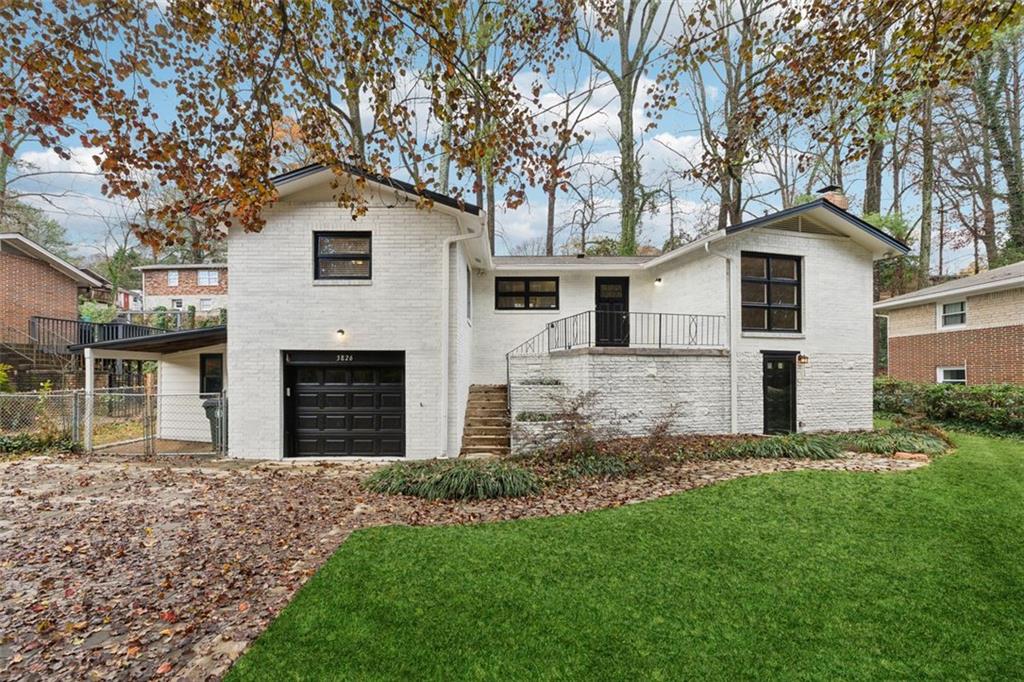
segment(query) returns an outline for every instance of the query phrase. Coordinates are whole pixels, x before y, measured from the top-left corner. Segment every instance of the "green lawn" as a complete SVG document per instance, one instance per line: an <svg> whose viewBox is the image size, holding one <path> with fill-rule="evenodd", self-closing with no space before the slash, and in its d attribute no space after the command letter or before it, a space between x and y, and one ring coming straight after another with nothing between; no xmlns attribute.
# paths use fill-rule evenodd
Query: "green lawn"
<svg viewBox="0 0 1024 682"><path fill-rule="evenodd" d="M640 505L583 515L466 527L384 528L360 531L348 540L230 672L229 679L675 679L686 678L1003 679L1024 677L1024 446L1019 442L961 435L959 451L915 472L892 474L798 472L738 480Z"/></svg>

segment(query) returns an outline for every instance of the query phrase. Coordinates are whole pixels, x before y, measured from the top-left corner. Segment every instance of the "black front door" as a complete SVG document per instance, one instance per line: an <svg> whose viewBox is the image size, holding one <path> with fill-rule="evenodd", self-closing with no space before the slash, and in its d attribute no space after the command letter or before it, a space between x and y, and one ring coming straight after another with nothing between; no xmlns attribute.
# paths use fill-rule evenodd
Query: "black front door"
<svg viewBox="0 0 1024 682"><path fill-rule="evenodd" d="M597 277L595 281L596 299L595 310L596 346L629 346L629 277Z"/></svg>
<svg viewBox="0 0 1024 682"><path fill-rule="evenodd" d="M404 352L342 352L290 351L285 353L285 403L287 455L292 457L357 456L404 456Z"/></svg>
<svg viewBox="0 0 1024 682"><path fill-rule="evenodd" d="M796 429L796 378L795 363L796 353L778 353L763 353L763 402L764 434L793 433Z"/></svg>

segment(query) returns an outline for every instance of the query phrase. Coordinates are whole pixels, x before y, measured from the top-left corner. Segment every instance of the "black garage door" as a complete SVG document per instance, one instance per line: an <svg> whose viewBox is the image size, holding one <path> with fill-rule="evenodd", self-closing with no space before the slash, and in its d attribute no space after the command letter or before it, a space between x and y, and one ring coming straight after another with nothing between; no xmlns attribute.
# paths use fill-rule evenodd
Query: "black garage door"
<svg viewBox="0 0 1024 682"><path fill-rule="evenodd" d="M404 352L285 352L285 370L286 442L289 456L404 456Z"/></svg>

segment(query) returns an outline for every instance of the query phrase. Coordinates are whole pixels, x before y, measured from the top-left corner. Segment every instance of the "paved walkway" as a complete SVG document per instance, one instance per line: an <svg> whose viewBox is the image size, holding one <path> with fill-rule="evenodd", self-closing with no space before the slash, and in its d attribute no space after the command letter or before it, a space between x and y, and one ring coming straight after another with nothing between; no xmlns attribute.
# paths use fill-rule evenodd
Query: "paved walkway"
<svg viewBox="0 0 1024 682"><path fill-rule="evenodd" d="M464 523L579 512L637 502L741 476L805 468L868 471L904 470L923 465L919 462L860 456L824 462L761 460L689 463L633 480L594 481L575 488L523 499L458 503L366 494L358 487L369 465L255 465L250 462L177 458L142 461L119 457L33 457L0 465L0 677L7 679L138 679L156 676L200 680L220 677L251 640L260 632L353 529L374 525Z"/></svg>

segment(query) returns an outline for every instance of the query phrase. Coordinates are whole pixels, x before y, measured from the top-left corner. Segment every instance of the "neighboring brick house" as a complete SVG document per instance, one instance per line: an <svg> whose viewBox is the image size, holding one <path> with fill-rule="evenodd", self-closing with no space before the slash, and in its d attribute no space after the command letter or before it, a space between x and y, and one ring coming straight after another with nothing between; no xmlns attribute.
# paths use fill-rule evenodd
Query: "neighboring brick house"
<svg viewBox="0 0 1024 682"><path fill-rule="evenodd" d="M888 375L897 379L926 383L957 383L976 384L1005 383L1024 384L1024 261L878 302L875 306L875 312L888 318Z"/></svg>
<svg viewBox="0 0 1024 682"><path fill-rule="evenodd" d="M15 233L0 233L0 340L10 343L26 343L30 329L30 320L33 316L78 320L78 298L80 288L102 288L103 283L85 271L73 265L22 235Z"/></svg>
<svg viewBox="0 0 1024 682"><path fill-rule="evenodd" d="M231 226L228 237L231 283L227 327L181 331L161 337L121 340L85 346L87 368L100 357L159 359L161 391L228 392L228 453L234 457L439 457L519 448L508 436L529 425L524 413L560 414L559 399L594 392L593 423L639 435L663 424L673 433L762 433L864 429L872 427L872 261L907 252L907 246L824 198L729 227L663 254L628 257L497 257L490 254L484 211L462 201L354 170L344 185L330 169L312 165L274 178L279 200L264 213L265 225L259 235ZM354 220L335 194L363 191L368 210Z"/></svg>
<svg viewBox="0 0 1024 682"><path fill-rule="evenodd" d="M228 271L226 263L201 263L199 264L164 264L144 266L137 268L142 274L142 309L148 312L161 307L174 311L187 311L192 305L199 317L213 316L227 307L228 281Z"/></svg>

